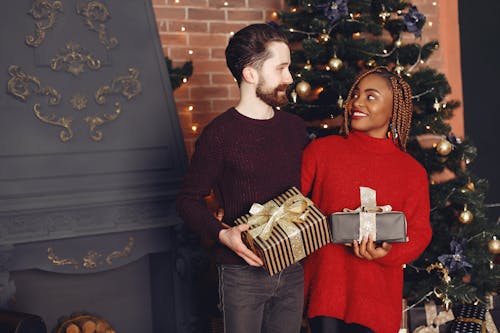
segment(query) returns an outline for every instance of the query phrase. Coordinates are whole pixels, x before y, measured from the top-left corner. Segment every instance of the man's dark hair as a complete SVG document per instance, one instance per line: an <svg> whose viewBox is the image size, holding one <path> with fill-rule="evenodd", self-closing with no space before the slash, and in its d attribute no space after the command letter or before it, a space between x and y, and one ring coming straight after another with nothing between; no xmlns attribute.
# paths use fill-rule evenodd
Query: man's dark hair
<svg viewBox="0 0 500 333"><path fill-rule="evenodd" d="M270 57L270 53L267 48L269 42L282 42L288 45L288 41L284 33L267 24L252 24L238 31L230 40L225 52L227 65L239 86L242 79L242 72L245 67L249 65L259 69L264 61Z"/></svg>

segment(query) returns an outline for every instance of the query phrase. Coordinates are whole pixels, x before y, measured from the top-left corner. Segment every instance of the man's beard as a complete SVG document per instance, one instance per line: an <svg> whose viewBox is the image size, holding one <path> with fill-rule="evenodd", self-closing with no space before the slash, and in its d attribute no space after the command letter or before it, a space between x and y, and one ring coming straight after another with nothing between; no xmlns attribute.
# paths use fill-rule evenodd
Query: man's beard
<svg viewBox="0 0 500 333"><path fill-rule="evenodd" d="M282 84L273 89L269 91L265 91L263 88L263 84L258 84L256 91L256 95L263 101L267 104L273 107L280 107L284 106L288 103L288 99L286 93L281 95L279 92L285 92L289 84Z"/></svg>

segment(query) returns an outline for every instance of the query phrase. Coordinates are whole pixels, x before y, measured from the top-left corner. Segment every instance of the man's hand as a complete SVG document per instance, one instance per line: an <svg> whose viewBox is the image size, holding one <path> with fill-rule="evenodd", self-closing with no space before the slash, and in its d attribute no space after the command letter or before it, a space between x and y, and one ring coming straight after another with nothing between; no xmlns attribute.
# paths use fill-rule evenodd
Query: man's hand
<svg viewBox="0 0 500 333"><path fill-rule="evenodd" d="M353 243L353 250L355 255L359 258L370 260L381 258L385 256L391 251L392 245L384 241L380 247L376 247L375 243L372 240L370 236L367 238L365 236L359 245L357 239Z"/></svg>
<svg viewBox="0 0 500 333"><path fill-rule="evenodd" d="M263 264L262 260L250 250L246 247L241 238L241 233L249 229L249 225L244 224L225 229L222 229L219 233L219 241L223 244L229 248L246 261L249 265L254 266L262 266Z"/></svg>

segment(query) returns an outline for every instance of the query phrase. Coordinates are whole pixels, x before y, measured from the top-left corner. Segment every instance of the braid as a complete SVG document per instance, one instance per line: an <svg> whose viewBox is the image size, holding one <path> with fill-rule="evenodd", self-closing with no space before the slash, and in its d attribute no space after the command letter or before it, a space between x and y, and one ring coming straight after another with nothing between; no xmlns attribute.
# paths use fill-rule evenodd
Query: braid
<svg viewBox="0 0 500 333"><path fill-rule="evenodd" d="M393 95L393 107L391 119L391 128L396 130L397 135L392 135L393 142L399 146L401 150L405 151L409 135L411 124L411 119L413 111L412 94L411 89L407 82L402 79L402 77L392 72L386 67L379 66L364 72L357 76L350 90L345 103L344 114L344 119L342 131L343 135L346 136L350 133L350 116L352 108L352 98L353 92L356 88L361 80L367 76L373 74L381 76L387 79L392 89Z"/></svg>

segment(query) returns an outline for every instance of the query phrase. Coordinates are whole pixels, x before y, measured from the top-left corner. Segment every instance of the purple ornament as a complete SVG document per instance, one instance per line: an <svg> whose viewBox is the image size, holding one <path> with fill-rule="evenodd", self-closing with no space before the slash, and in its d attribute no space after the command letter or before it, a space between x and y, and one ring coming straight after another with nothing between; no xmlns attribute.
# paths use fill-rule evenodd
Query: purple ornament
<svg viewBox="0 0 500 333"><path fill-rule="evenodd" d="M324 4L315 5L315 8L322 9L325 16L327 17L331 24L348 15L348 9L347 5L349 0L332 0L330 3Z"/></svg>
<svg viewBox="0 0 500 333"><path fill-rule="evenodd" d="M451 254L440 255L438 258L439 261L448 268L449 272L452 272L462 268L472 268L472 265L466 261L466 257L463 254L464 248L466 241L464 240L460 243L454 240L450 241Z"/></svg>
<svg viewBox="0 0 500 333"><path fill-rule="evenodd" d="M425 15L419 12L416 6L410 6L409 8L409 12L404 14L403 17L404 22L408 31L409 32L414 33L415 37L420 37L421 35L421 30L426 19Z"/></svg>

